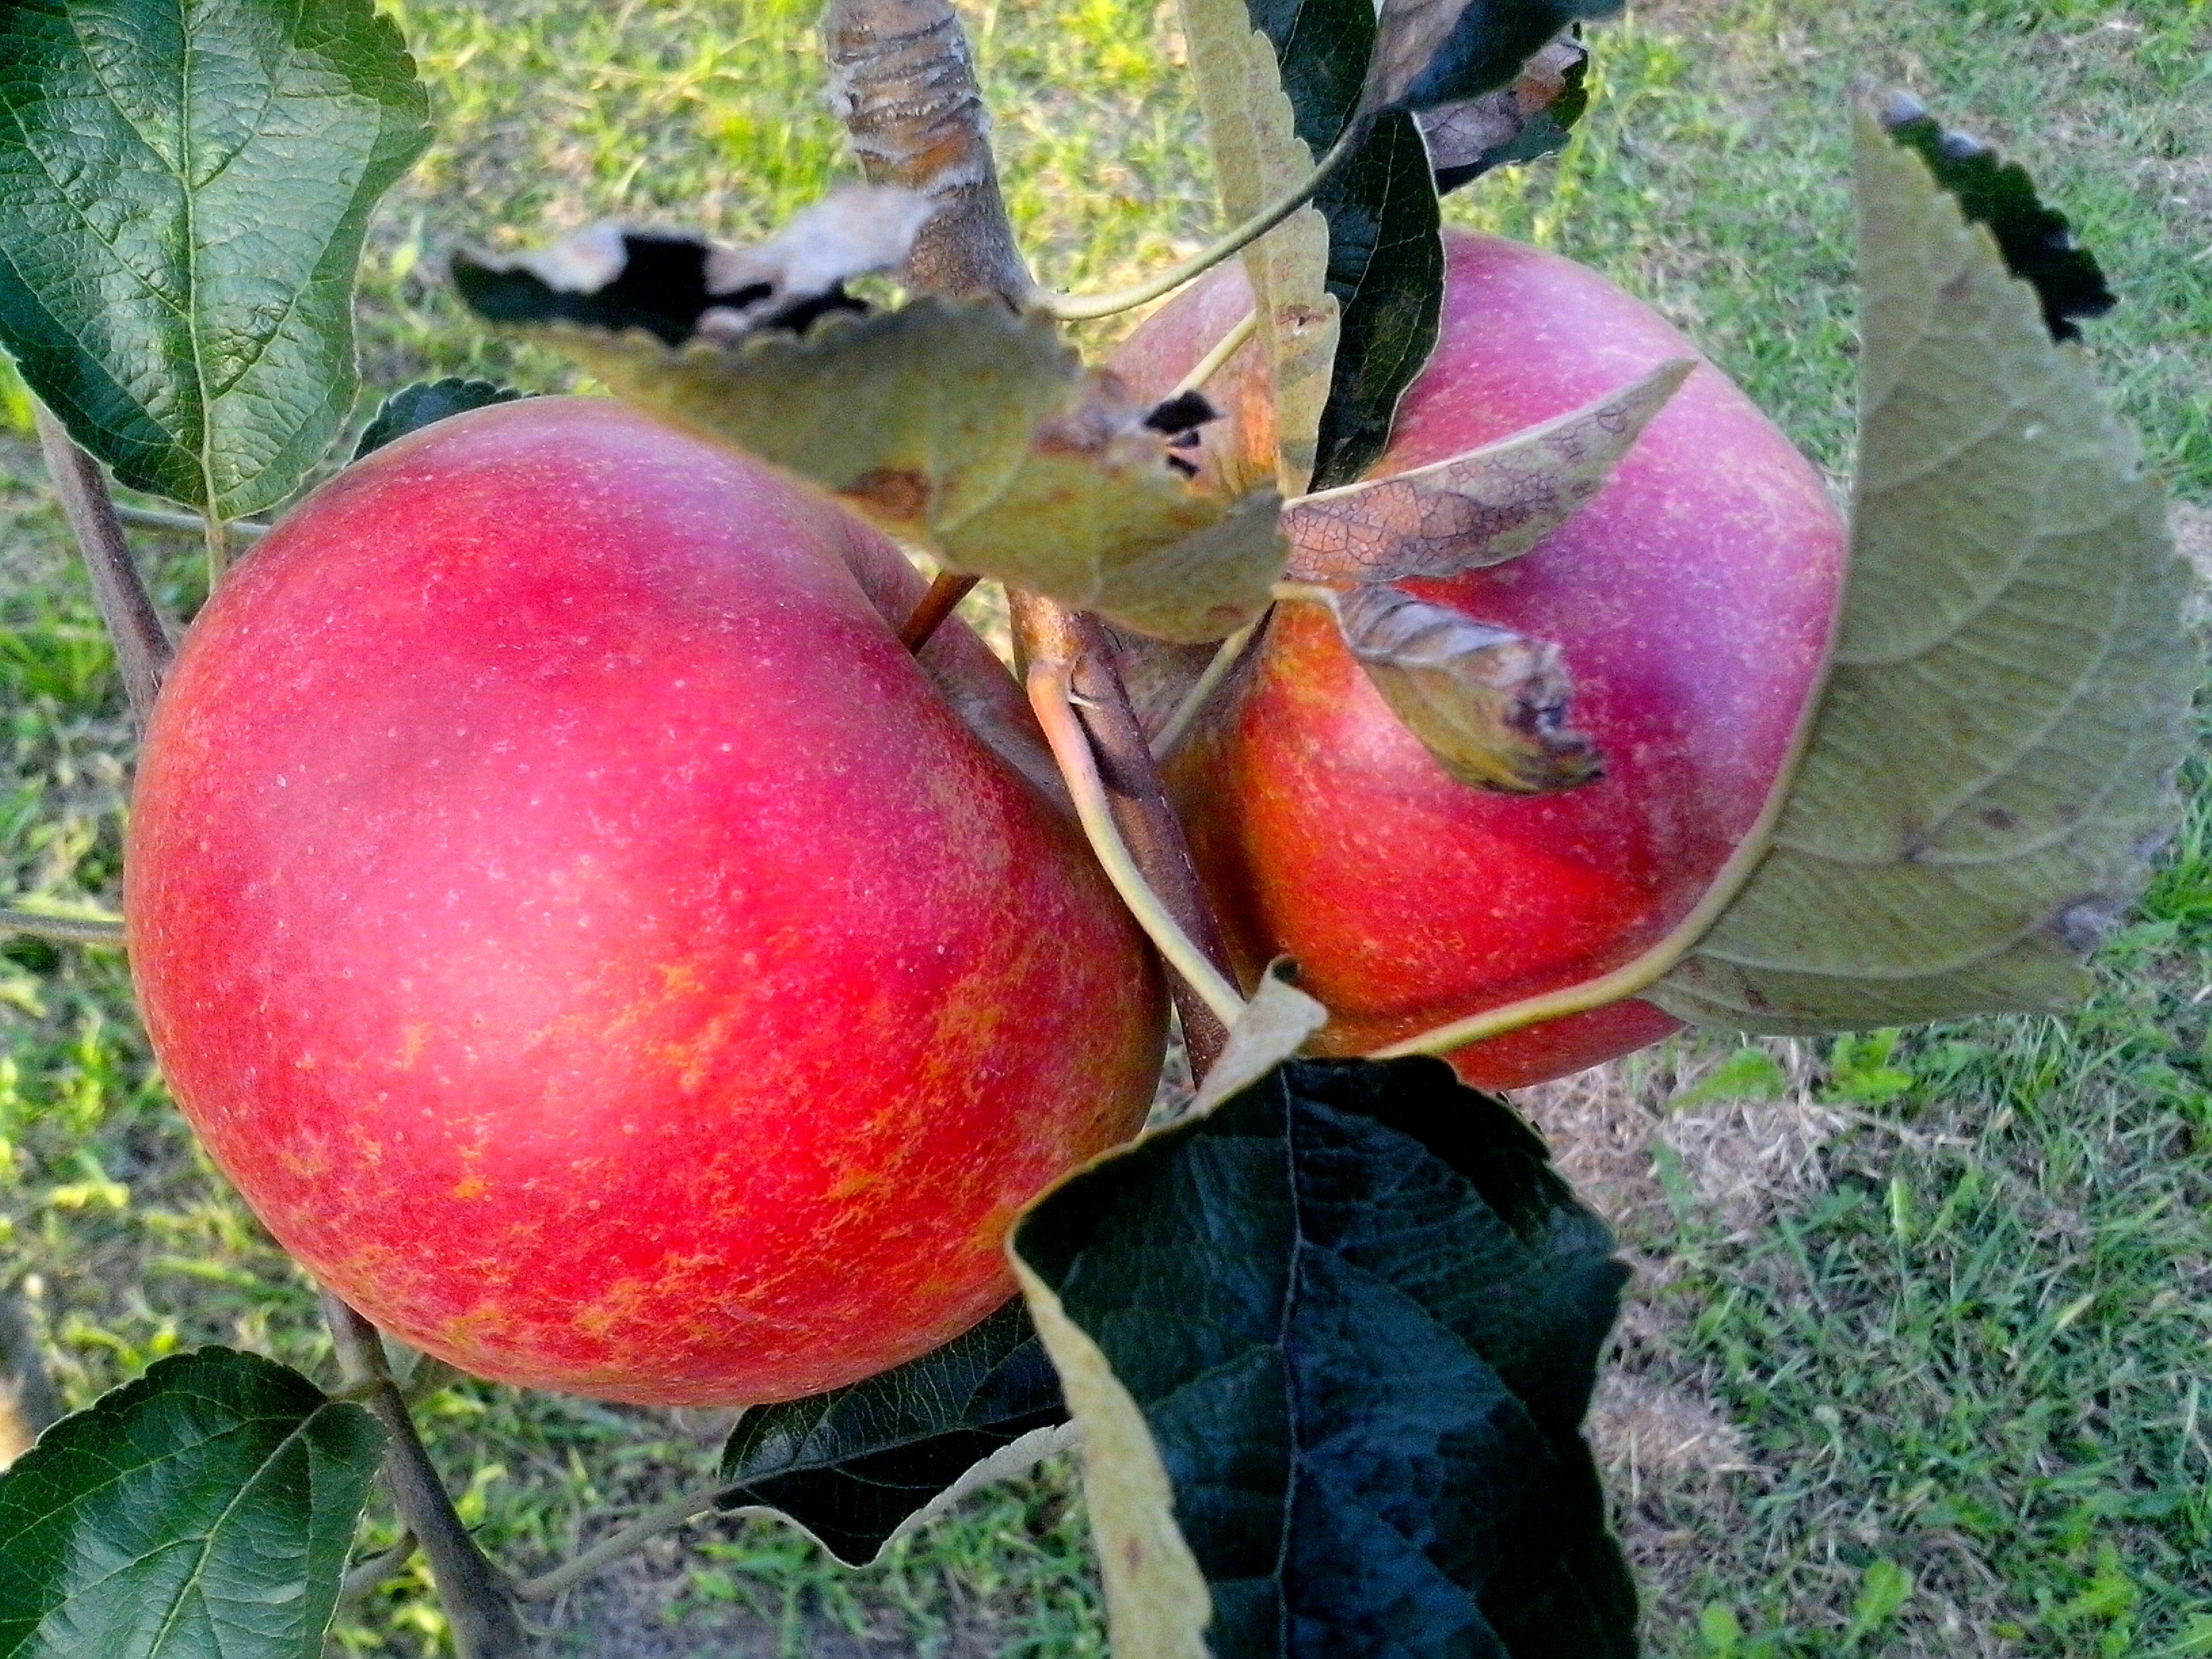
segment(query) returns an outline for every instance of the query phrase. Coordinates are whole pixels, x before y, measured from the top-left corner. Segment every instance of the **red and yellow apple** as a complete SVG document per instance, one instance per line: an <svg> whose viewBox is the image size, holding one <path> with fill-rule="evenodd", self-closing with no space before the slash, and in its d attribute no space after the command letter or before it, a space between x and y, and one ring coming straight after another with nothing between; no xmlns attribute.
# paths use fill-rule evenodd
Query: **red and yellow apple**
<svg viewBox="0 0 2212 1659"><path fill-rule="evenodd" d="M1012 1218L1043 1186L1140 1124L1160 1062L1165 1009L1156 968L1073 825L1017 687L979 640L949 623L917 662L894 637L923 583L882 537L755 466L603 399L538 399L458 416L396 442L324 485L246 558L191 629L149 727L126 849L129 955L157 1056L179 1101L220 1164L284 1248L385 1329L471 1373L638 1403L751 1403L836 1387L922 1353L969 1326L1012 1291L1000 1246Z"/></svg>
<svg viewBox="0 0 2212 1659"><path fill-rule="evenodd" d="M1818 474L1736 386L1702 362L1589 505L1519 559L1442 580L1403 582L1407 592L1562 648L1573 685L1571 725L1595 740L1605 769L1599 780L1540 796L1494 793L1455 781L1389 709L1319 605L1285 604L1170 769L1196 854L1248 982L1273 956L1288 954L1333 1016L1322 1045L1333 1053L1366 1053L1522 999L1588 982L1640 957L1687 917L1761 811L1819 680L1842 589L1846 535ZM1404 398L1390 446L1367 476L1382 477L1446 459L1588 404L1695 349L1656 313L1589 270L1550 253L1492 237L1451 233L1438 349ZM1633 998L1502 1035L1450 1056L1470 1083L1508 1087L1562 1074L1638 1048L1674 1028L1662 1010ZM1164 392L1250 308L1242 270L1218 272L1155 314L1118 351L1115 366L1140 392ZM1228 417L1207 430L1202 477L1231 493L1272 476L1274 429L1265 364L1256 344L1243 349L1207 388Z"/></svg>

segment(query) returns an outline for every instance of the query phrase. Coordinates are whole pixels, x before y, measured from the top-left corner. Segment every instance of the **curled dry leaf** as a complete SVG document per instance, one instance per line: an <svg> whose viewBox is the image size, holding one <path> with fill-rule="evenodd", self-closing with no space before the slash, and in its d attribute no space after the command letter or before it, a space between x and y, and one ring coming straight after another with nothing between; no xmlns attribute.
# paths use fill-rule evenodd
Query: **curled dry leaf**
<svg viewBox="0 0 2212 1659"><path fill-rule="evenodd" d="M465 276L462 294L488 318L537 331L637 407L678 427L737 447L816 484L893 535L932 547L949 568L1007 581L1161 638L1194 641L1224 637L1264 609L1284 556L1272 496L1231 505L1193 492L1187 482L1192 426L1212 413L1201 398L1140 402L1111 374L1085 369L1048 317L1018 317L994 301L921 298L896 311L866 315L837 308L792 328L755 326L733 337L712 323L716 307L692 307L690 319L705 332L674 336L631 298L601 311L516 265L493 289Z"/></svg>
<svg viewBox="0 0 2212 1659"><path fill-rule="evenodd" d="M1528 62L1572 23L1617 15L1624 0L1384 0L1378 12L1378 39L1362 105L1370 112L1401 109L1420 111L1474 98L1512 82Z"/></svg>
<svg viewBox="0 0 2212 1659"><path fill-rule="evenodd" d="M1328 1021L1328 1010L1317 1000L1295 986L1295 965L1285 957L1269 963L1249 1003L1231 1027L1225 1044L1191 1103L1176 1121L1209 1112L1232 1096L1257 1083L1280 1065L1292 1059Z"/></svg>
<svg viewBox="0 0 2212 1659"><path fill-rule="evenodd" d="M617 331L641 328L672 347L695 337L731 342L759 327L800 331L825 311L866 309L843 286L859 276L897 270L921 227L937 209L927 197L899 187L862 185L841 188L799 212L770 240L750 247L720 245L696 234L633 229L610 223L592 226L540 251L504 258L461 252L453 258L454 281L471 306L491 321L537 325L556 319Z"/></svg>
<svg viewBox="0 0 2212 1659"><path fill-rule="evenodd" d="M1663 362L1637 382L1588 405L1499 441L1413 471L1306 495L1285 505L1281 522L1291 545L1288 572L1300 580L1386 582L1410 577L1438 579L1515 558L1567 520L1594 495L1644 429L1696 367L1689 359Z"/></svg>
<svg viewBox="0 0 2212 1659"><path fill-rule="evenodd" d="M1418 120L1431 155L1439 191L1449 191L1500 166L1531 161L1560 149L1587 106L1588 50L1571 34L1560 36L1529 60L1514 83L1474 99L1439 106L1422 112Z"/></svg>
<svg viewBox="0 0 2212 1659"><path fill-rule="evenodd" d="M1559 647L1482 623L1385 584L1363 584L1348 590L1310 589L1285 597L1315 598L1331 609L1347 646L1392 709L1453 778L1476 787L1514 793L1553 793L1599 776L1601 761L1589 738L1565 725L1571 684Z"/></svg>

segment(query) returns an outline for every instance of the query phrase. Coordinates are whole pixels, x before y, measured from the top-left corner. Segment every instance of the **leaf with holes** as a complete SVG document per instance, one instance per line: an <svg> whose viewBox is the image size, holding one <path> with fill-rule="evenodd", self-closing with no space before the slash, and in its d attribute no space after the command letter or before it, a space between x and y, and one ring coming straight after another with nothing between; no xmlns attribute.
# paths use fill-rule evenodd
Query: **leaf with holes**
<svg viewBox="0 0 2212 1659"><path fill-rule="evenodd" d="M844 1389L749 1411L737 1424L723 1451L720 1477L730 1486L717 1501L723 1509L760 1507L777 1511L805 1529L840 1560L856 1566L874 1560L890 1540L985 1482L1011 1475L1068 1443L1067 1416L1056 1376L1023 1304L1015 1300L968 1333L927 1355Z"/></svg>
<svg viewBox="0 0 2212 1659"><path fill-rule="evenodd" d="M384 1433L360 1407L331 1400L300 1374L254 1355L211 1346L158 1362L141 1377L52 1427L0 1480L0 1655L30 1659L319 1659L337 1601L347 1554L384 1446Z"/></svg>
<svg viewBox="0 0 2212 1659"><path fill-rule="evenodd" d="M1703 1023L1781 1033L1899 1024L1979 1011L2062 1007L2085 994L2082 957L2146 886L2148 858L2179 823L2175 773L2191 748L2191 700L2202 665L2183 623L2187 572L2172 548L2160 489L2077 352L2053 344L2036 290L2011 276L1990 231L1971 222L1919 155L1863 118L1858 140L1863 307L1862 424L1850 576L1828 684L1769 846L1732 904L1650 995L1670 1012Z"/></svg>
<svg viewBox="0 0 2212 1659"><path fill-rule="evenodd" d="M1504 1103L1463 1088L1441 1062L1291 1061L1206 1112L1097 1161L1045 1195L1018 1224L1012 1249L1084 1435L1085 1477L1118 1659L1437 1659L1480 1652L1522 1659L1599 1659L1632 1653L1636 1601L1580 1428L1626 1276L1606 1230L1553 1172L1542 1146Z"/></svg>
<svg viewBox="0 0 2212 1659"><path fill-rule="evenodd" d="M0 9L0 341L40 399L124 483L233 520L277 502L291 491L340 431L357 389L350 307L369 209L428 143L427 97L397 28L366 0L222 0L161 9L111 0L25 0Z"/></svg>
<svg viewBox="0 0 2212 1659"><path fill-rule="evenodd" d="M456 277L472 304L495 291L498 319L541 337L579 362L627 401L672 425L734 447L815 484L894 535L932 546L947 568L995 578L1164 639L1201 641L1225 636L1264 609L1284 555L1272 498L1231 506L1188 487L1189 427L1209 414L1202 398L1176 398L1155 406L1132 400L1114 377L1085 369L1048 318L1016 316L995 303L926 298L873 315L842 308L805 318L800 329L750 325L733 341L713 337L714 305L699 300L690 317L705 331L669 344L665 332L575 320L576 296L512 261L494 271L457 258ZM600 268L603 284L622 282L620 263Z"/></svg>

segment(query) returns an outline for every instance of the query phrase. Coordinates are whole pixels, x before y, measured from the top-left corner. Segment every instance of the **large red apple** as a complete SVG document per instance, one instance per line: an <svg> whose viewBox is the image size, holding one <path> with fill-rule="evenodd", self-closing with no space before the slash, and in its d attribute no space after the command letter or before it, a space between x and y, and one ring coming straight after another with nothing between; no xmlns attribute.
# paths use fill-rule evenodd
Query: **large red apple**
<svg viewBox="0 0 2212 1659"><path fill-rule="evenodd" d="M479 1376L619 1400L664 1403L762 1402L840 1385L915 1356L962 1331L1012 1291L1000 1245L1012 1217L1046 1183L1138 1127L1158 1070L1165 1013L1157 970L1048 784L1050 767L1010 676L969 632L949 623L917 664L893 635L923 585L887 541L767 473L605 400L544 398L459 416L392 445L319 489L245 561L191 629L148 730L127 848L130 957L156 1053L185 1112L270 1231L322 1280L404 1340Z"/></svg>
<svg viewBox="0 0 2212 1659"><path fill-rule="evenodd" d="M1171 770L1198 858L1247 979L1278 952L1297 959L1305 984L1334 1014L1322 1045L1336 1053L1366 1053L1488 1009L1597 978L1656 945L1691 911L1761 811L1820 670L1842 587L1846 535L1818 474L1735 386L1702 362L1589 506L1519 560L1407 590L1563 648L1574 687L1571 723L1601 751L1601 779L1547 796L1497 794L1454 781L1389 709L1319 606L1286 605ZM1656 313L1584 267L1492 236L1450 234L1440 345L1402 403L1392 442L1369 476L1383 477L1444 459L1577 408L1695 349ZM1633 999L1528 1028L1452 1054L1462 1076L1482 1086L1512 1086L1562 1074L1638 1048L1674 1028L1661 1010ZM1142 392L1164 391L1250 308L1241 270L1212 276L1148 320L1117 354L1116 367ZM1209 388L1231 417L1208 432L1206 474L1231 490L1272 475L1273 429L1264 362L1249 346Z"/></svg>

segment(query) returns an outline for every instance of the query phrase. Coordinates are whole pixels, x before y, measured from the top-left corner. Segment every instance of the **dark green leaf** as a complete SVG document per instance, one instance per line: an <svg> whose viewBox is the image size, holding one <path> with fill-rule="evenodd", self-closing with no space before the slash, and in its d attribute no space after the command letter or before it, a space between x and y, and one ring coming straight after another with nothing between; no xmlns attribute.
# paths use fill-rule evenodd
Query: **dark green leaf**
<svg viewBox="0 0 2212 1659"><path fill-rule="evenodd" d="M874 1559L886 1542L981 1467L1000 1474L1050 1449L1051 1433L1067 1421L1059 1382L1024 1304L1018 1298L963 1336L927 1355L872 1378L830 1393L749 1411L736 1426L724 1450L720 1474L732 1488L720 1500L723 1508L763 1506L778 1510L801 1526L841 1560L856 1566Z"/></svg>
<svg viewBox="0 0 2212 1659"><path fill-rule="evenodd" d="M1499 167L1528 163L1564 148L1587 109L1589 53L1577 40L1562 36L1530 60L1516 82L1474 100L1440 106L1422 112L1419 121L1430 149L1439 193L1448 193Z"/></svg>
<svg viewBox="0 0 2212 1659"><path fill-rule="evenodd" d="M1340 331L1311 487L1323 489L1356 479L1385 447L1398 402L1434 347L1442 300L1443 258L1433 169L1413 118L1392 114L1376 123L1357 154L1329 179L1316 200L1329 227L1327 289L1340 302ZM1334 143L1358 106L1364 71L1376 34L1372 0L1246 0L1252 22L1273 45L1300 137L1318 155Z"/></svg>
<svg viewBox="0 0 2212 1659"><path fill-rule="evenodd" d="M185 7L129 0L13 0L0 9L0 339L34 392L124 483L235 519L286 496L341 429L356 391L350 299L369 209L428 143L427 98L397 28L366 0L207 0Z"/></svg>
<svg viewBox="0 0 2212 1659"><path fill-rule="evenodd" d="M1542 1145L1503 1102L1463 1088L1441 1061L1291 1061L1203 1116L1155 1134L1051 1192L1018 1225L1014 1243L1057 1362L1078 1366L1094 1400L1096 1355L1110 1364L1115 1392L1135 1404L1172 1486L1175 1517L1212 1601L1206 1644L1214 1659L1439 1659L1474 1655L1592 1659L1632 1653L1636 1601L1580 1428L1625 1277L1607 1231L1552 1170ZM1143 1536L1120 1510L1143 1486L1096 1462L1102 1439L1127 1448L1126 1424L1085 1419L1087 1473L1103 1536ZM1101 1552L1118 1638L1156 1611L1128 1587L1152 1563ZM1188 1644L1148 1639L1139 1653L1188 1651Z"/></svg>
<svg viewBox="0 0 2212 1659"><path fill-rule="evenodd" d="M2042 204L2029 174L2020 164L2003 162L1996 152L1971 136L1942 127L1917 99L1898 93L1884 112L1882 123L1893 139L1919 154L1969 221L1989 228L2011 273L2035 288L2048 331L2057 341L2081 337L2075 319L2101 316L2117 303L2093 254L2075 244L2066 216Z"/></svg>
<svg viewBox="0 0 2212 1659"><path fill-rule="evenodd" d="M362 433L351 459L357 461L399 437L456 414L521 398L525 393L483 380L448 377L438 380L414 383L387 397Z"/></svg>
<svg viewBox="0 0 2212 1659"><path fill-rule="evenodd" d="M1383 0L1378 17L1379 37L1364 99L1370 110L1424 110L1479 96L1513 82L1528 60L1574 23L1617 15L1624 0Z"/></svg>
<svg viewBox="0 0 2212 1659"><path fill-rule="evenodd" d="M346 1556L385 1443L382 1431L360 1407L331 1401L302 1376L259 1357L213 1346L157 1362L144 1376L55 1425L0 1480L0 1659L319 1659L337 1600Z"/></svg>

